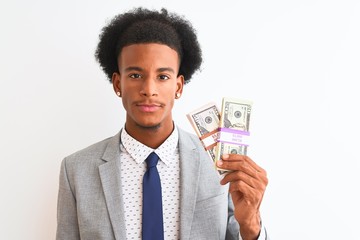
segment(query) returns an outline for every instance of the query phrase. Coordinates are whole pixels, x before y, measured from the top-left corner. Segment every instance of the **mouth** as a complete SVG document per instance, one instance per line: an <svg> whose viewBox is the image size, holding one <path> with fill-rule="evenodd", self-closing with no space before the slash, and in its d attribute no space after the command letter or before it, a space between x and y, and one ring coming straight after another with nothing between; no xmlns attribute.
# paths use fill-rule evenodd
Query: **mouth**
<svg viewBox="0 0 360 240"><path fill-rule="evenodd" d="M163 104L157 103L148 103L138 102L140 103L135 103L135 106L141 111L147 113L151 113L156 111L160 109L161 107L162 109Z"/></svg>

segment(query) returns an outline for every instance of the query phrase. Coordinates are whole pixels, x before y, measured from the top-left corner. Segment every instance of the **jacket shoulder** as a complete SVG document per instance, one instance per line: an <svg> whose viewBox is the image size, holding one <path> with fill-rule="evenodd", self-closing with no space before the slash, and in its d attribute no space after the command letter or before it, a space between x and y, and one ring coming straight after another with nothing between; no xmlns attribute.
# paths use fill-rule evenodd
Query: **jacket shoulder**
<svg viewBox="0 0 360 240"><path fill-rule="evenodd" d="M66 161L66 164L73 164L85 162L89 162L91 160L101 160L102 156L103 156L105 151L109 145L109 144L118 142L119 144L119 134L116 135L105 139L104 139L87 147L73 153L65 157L63 161Z"/></svg>
<svg viewBox="0 0 360 240"><path fill-rule="evenodd" d="M179 136L180 140L189 144L193 143L195 147L199 148L203 148L203 147L198 136L194 134L188 132L180 128L178 128Z"/></svg>

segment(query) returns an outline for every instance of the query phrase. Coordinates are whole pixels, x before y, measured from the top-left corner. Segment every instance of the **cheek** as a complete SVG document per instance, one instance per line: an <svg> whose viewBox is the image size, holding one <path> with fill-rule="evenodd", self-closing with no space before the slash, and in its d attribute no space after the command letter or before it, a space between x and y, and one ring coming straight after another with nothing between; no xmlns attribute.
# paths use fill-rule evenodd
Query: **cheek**
<svg viewBox="0 0 360 240"><path fill-rule="evenodd" d="M127 93L122 92L122 96L121 97L123 105L125 109L128 109L128 105L130 105L130 101L129 97Z"/></svg>
<svg viewBox="0 0 360 240"><path fill-rule="evenodd" d="M178 88L176 84L170 84L172 85L168 86L164 92L165 95L166 93L168 97L172 97L175 98L175 96L177 89Z"/></svg>
<svg viewBox="0 0 360 240"><path fill-rule="evenodd" d="M167 96L165 97L167 98L170 105L172 106L174 103L175 99L176 89L172 88L168 88L170 89L166 89L168 90L162 94L166 94L163 96Z"/></svg>
<svg viewBox="0 0 360 240"><path fill-rule="evenodd" d="M168 104L170 108L171 109L172 109L175 103L175 92L170 92L168 96Z"/></svg>

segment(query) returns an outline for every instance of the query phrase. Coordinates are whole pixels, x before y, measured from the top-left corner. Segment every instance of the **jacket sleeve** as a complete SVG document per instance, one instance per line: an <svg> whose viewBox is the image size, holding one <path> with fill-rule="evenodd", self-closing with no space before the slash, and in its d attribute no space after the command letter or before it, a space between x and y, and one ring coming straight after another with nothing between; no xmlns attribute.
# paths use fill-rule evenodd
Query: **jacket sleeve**
<svg viewBox="0 0 360 240"><path fill-rule="evenodd" d="M59 181L58 201L57 210L57 225L56 240L80 240L79 228L78 224L76 202L76 197L73 190L71 188L68 176L66 164L66 157L61 164L60 176Z"/></svg>

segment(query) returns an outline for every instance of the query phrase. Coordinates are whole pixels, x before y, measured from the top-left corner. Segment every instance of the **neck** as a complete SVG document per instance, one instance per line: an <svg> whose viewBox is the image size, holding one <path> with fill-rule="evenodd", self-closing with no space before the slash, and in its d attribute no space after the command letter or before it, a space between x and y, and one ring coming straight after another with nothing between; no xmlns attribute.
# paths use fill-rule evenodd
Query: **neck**
<svg viewBox="0 0 360 240"><path fill-rule="evenodd" d="M138 141L147 146L154 149L158 148L166 139L170 136L174 129L174 124L171 120L171 123L168 124L162 123L161 124L149 127L146 127L135 124L129 124L127 121L125 124L125 129L129 135Z"/></svg>

